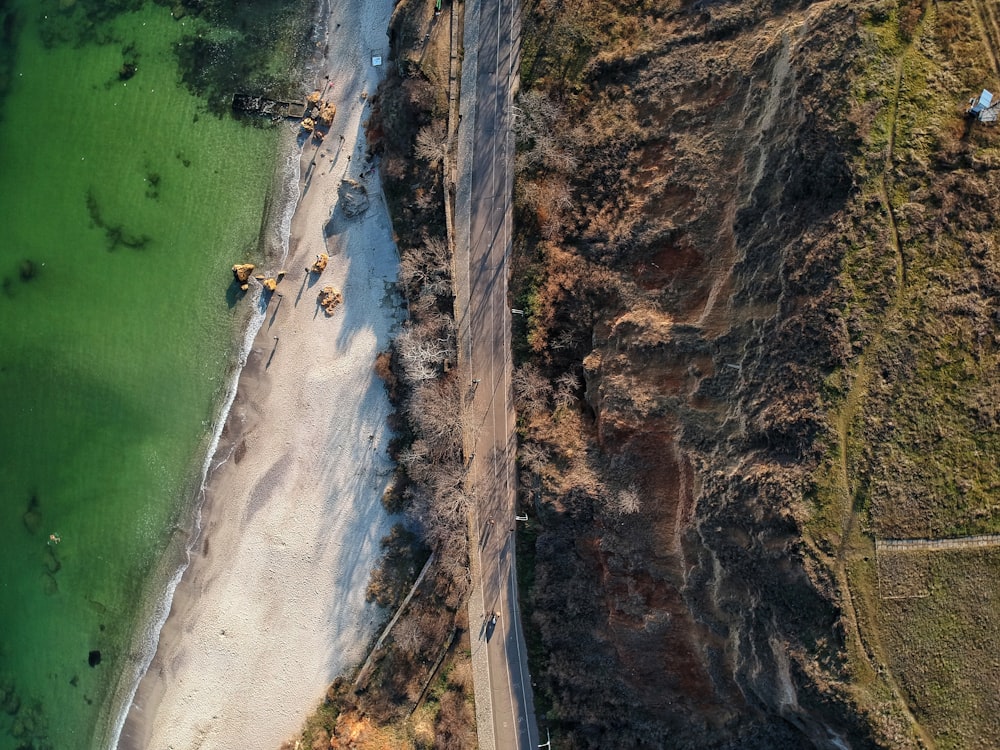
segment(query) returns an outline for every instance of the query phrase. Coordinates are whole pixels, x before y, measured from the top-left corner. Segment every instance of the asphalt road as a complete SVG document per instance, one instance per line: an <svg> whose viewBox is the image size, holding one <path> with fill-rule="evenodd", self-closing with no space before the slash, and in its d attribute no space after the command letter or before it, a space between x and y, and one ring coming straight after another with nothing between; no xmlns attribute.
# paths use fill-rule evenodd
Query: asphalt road
<svg viewBox="0 0 1000 750"><path fill-rule="evenodd" d="M518 0L480 0L475 78L475 112L471 148L471 205L468 261L469 265L468 332L471 341L469 363L473 451L470 458L470 471L477 493L478 554L483 617L473 635L486 643L495 748L537 748L538 740L526 651L517 600L515 549L515 420L511 388L511 314L507 293L508 266L511 248L513 174L512 97L517 74L520 27ZM490 613L498 613L494 623Z"/></svg>

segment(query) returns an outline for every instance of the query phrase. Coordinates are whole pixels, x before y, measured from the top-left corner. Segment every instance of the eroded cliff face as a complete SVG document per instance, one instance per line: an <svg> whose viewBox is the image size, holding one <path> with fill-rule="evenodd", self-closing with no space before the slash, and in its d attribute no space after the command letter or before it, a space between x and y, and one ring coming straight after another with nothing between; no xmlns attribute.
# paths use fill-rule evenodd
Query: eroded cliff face
<svg viewBox="0 0 1000 750"><path fill-rule="evenodd" d="M551 414L525 410L521 425L530 447L526 470L543 522L535 547L534 623L548 654L542 678L560 728L573 747L865 747L875 743L842 684L844 636L833 579L812 563L802 543L803 500L820 456L817 438L825 428L819 390L825 377L847 360L847 332L837 309L840 247L834 240L854 181L850 164L859 139L848 118L848 97L864 2L700 2L646 4L637 12L644 31L627 53L598 55L586 78L589 95L564 100L584 124L570 139L581 157L571 178L575 205L564 221L564 239L541 240L536 250L537 280L528 297L533 307L532 356L551 372L580 372L585 386L579 412L558 404ZM583 434L580 445L567 449L559 431Z"/></svg>

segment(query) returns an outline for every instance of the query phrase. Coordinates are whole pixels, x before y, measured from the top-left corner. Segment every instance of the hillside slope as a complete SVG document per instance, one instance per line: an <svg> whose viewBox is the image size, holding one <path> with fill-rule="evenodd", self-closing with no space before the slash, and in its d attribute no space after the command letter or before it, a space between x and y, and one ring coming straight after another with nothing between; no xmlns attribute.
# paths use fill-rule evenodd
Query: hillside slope
<svg viewBox="0 0 1000 750"><path fill-rule="evenodd" d="M533 571L527 582L541 706L566 747L971 747L997 729L996 669L989 687L968 671L997 649L995 552L877 555L874 539L954 536L998 530L995 408L997 241L988 210L997 196L997 134L962 119L967 96L1000 77L986 45L998 9L985 2L639 2L584 1L569 7L540 0L526 7L525 91L520 102L518 195L521 227L513 303L527 310L518 379L523 488L536 515L519 551ZM984 572L979 597L954 585L973 569ZM961 637L979 645L957 655Z"/></svg>

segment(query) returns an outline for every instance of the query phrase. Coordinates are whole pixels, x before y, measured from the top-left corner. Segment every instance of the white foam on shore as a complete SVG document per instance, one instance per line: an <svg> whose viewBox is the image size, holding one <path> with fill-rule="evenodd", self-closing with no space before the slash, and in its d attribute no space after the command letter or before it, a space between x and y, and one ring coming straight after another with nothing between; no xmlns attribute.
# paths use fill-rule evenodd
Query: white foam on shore
<svg viewBox="0 0 1000 750"><path fill-rule="evenodd" d="M203 460L194 508L193 525L184 546L184 559L173 572L161 593L152 598L152 612L141 619L150 625L135 635L130 653L141 655L130 675L128 693L121 696L115 722L107 746L111 750L116 748L139 686L155 656L164 624L168 618L176 590L191 561L191 554L202 532L202 512L206 495L206 487L211 474L231 458L235 446L224 457L216 457L221 437L237 393L240 379L257 335L266 318L266 309L259 304L263 288L257 283L253 288L249 309L254 311L247 323L237 354L236 362L227 384L225 396L212 429L211 438ZM287 150L280 178L284 200L277 227L279 243L282 253L279 266L287 261L291 231L291 222L300 197L299 188L300 161L297 147L293 144ZM123 674L118 685L123 683L128 674Z"/></svg>
<svg viewBox="0 0 1000 750"><path fill-rule="evenodd" d="M286 263L290 251L289 247L292 221L301 196L299 187L301 171L300 149L293 143L287 150L285 163L283 171L283 194L285 198L280 220L278 223L279 243L282 249L282 254L278 264L279 269Z"/></svg>

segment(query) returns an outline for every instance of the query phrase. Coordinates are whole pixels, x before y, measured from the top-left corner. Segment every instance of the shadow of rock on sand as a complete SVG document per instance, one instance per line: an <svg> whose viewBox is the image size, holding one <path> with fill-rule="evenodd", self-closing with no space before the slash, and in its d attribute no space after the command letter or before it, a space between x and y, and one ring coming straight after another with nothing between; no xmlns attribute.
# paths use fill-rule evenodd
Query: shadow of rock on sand
<svg viewBox="0 0 1000 750"><path fill-rule="evenodd" d="M340 244L337 242L330 242L344 232L347 228L347 222L340 217L336 209L338 205L334 204L331 208L330 215L323 227L323 235L327 248L328 254L332 257L340 253Z"/></svg>

